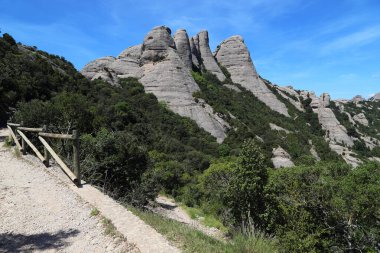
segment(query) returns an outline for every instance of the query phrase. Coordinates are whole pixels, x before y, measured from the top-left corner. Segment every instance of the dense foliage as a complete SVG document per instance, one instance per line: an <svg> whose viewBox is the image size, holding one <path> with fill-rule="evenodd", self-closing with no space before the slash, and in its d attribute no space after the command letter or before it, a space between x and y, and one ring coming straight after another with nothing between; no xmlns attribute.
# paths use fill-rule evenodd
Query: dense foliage
<svg viewBox="0 0 380 253"><path fill-rule="evenodd" d="M88 81L69 63L62 58L19 44L7 33L0 40L0 111L0 123L4 124L13 113L11 120L33 128L45 125L52 132L70 132L76 128L81 134L81 166L85 180L99 187L115 198L136 205L143 205L162 191L173 196L188 206L201 209L205 213L220 220L233 231L246 228L254 224L255 228L274 236L280 243L283 252L379 252L380 230L380 165L376 163L365 164L355 170L343 163L339 157L330 150L323 137L324 132L310 106L311 98L302 101L307 112L301 113L285 100L278 96L289 108L290 118L274 112L238 84L232 84L242 92L228 88L210 73L193 72L193 76L201 90L193 95L198 99L203 99L232 126L223 144L217 144L215 138L197 126L195 122L171 112L164 103L158 101L154 95L145 93L144 88L135 78L120 79L119 87L114 87L100 80ZM298 166L286 169L274 170L271 163L272 148L280 146L288 151ZM65 148L66 143L53 143L65 158L70 158L70 149ZM379 125L379 116L377 112L366 113L372 127ZM317 162L310 152L311 142L323 161ZM290 132L271 130L269 123L274 123ZM359 126L360 130L372 137L377 131L364 130ZM371 154L380 157L380 148L374 148ZM355 149L370 152L358 143ZM340 120L346 124L343 114L337 114ZM229 71L222 67L227 77ZM378 102L371 102L374 108ZM269 89L273 87L266 81ZM250 238L247 233L243 238Z"/></svg>
<svg viewBox="0 0 380 253"><path fill-rule="evenodd" d="M354 170L344 164L325 164L321 163L314 166L301 166L287 169L272 171L266 190L268 214L268 230L276 234L280 240L280 244L284 247L284 252L378 252L380 248L380 199L378 194L380 190L380 165L375 163L361 166Z"/></svg>

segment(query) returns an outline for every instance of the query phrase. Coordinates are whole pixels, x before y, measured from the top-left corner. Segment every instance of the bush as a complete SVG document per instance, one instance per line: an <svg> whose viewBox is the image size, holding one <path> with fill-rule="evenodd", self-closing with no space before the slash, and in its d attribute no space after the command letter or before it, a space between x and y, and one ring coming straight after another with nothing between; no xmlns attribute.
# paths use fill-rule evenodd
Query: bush
<svg viewBox="0 0 380 253"><path fill-rule="evenodd" d="M268 184L265 189L267 206L266 217L267 231L276 235L284 252L375 252L379 250L380 232L378 224L380 212L380 198L378 194L380 187L380 165L374 163L361 166L353 171L347 164L335 163L330 164L319 163L313 166L302 166L272 171Z"/></svg>

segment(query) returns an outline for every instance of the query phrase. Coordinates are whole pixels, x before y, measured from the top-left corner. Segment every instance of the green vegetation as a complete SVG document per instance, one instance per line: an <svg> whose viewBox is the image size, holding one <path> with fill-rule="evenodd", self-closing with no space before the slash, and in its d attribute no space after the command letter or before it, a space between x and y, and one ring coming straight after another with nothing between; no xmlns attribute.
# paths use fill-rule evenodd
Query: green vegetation
<svg viewBox="0 0 380 253"><path fill-rule="evenodd" d="M364 165L353 170L346 165L333 163L327 164L322 163L312 166L302 166L286 169L272 171L266 188L267 222L267 231L275 233L285 252L375 252L379 250L380 228L378 224L380 216L380 199L378 195L380 188L380 165L375 163Z"/></svg>
<svg viewBox="0 0 380 253"><path fill-rule="evenodd" d="M104 227L105 230L105 234L108 235L115 237L115 236L119 236L119 233L116 228L113 224L111 220L104 217L102 217L102 223Z"/></svg>
<svg viewBox="0 0 380 253"><path fill-rule="evenodd" d="M184 205L180 206L185 210L192 220L193 219L198 220L204 225L210 227L216 228L223 232L227 233L229 229L225 227L220 220L215 217L214 215L208 214L207 214L201 209L193 207L189 207Z"/></svg>
<svg viewBox="0 0 380 253"><path fill-rule="evenodd" d="M173 242L185 252L198 253L233 253L237 252L246 253L256 253L279 252L276 240L268 237L262 233L257 233L253 230L248 228L244 231L237 232L232 238L226 242L223 242L208 236L186 225L176 221L162 217L149 211L142 211L132 207L128 207L132 212L137 215L148 224L155 228L160 233Z"/></svg>
<svg viewBox="0 0 380 253"><path fill-rule="evenodd" d="M134 206L142 207L160 191L173 197L184 204L192 217L204 217L203 223L230 232L231 240L225 243L211 238L182 224L136 209L139 216L188 252L379 252L380 190L380 165L376 163L367 163L353 170L330 150L316 116L310 107L311 98L301 101L306 109L305 113L299 112L283 98L279 97L289 108L290 118L274 112L238 84L234 84L243 92L237 92L226 87L211 73L192 72L201 90L193 95L198 99L203 99L232 126L223 144L218 144L214 137L198 127L195 122L171 112L165 103L159 102L154 95L145 93L144 88L135 78L120 79L119 87L113 87L101 80L89 81L76 71L73 66L62 58L18 44L7 34L0 41L0 84L0 122L3 126L9 117L15 122L22 122L29 127L40 127L45 124L52 132L70 132L76 128L81 134L81 166L85 181L97 186L116 199ZM297 166L293 168L274 170L271 163L272 149L279 145L288 151ZM379 135L379 110L367 110L366 114L371 125L367 130L359 126L359 130L373 137ZM370 151L358 140L353 148L361 156L380 156L380 147ZM71 161L71 150L66 142L53 143L64 159ZM311 154L309 140L313 143L322 161L317 163ZM332 105L334 111L343 125L347 125L347 119ZM270 130L269 122L291 131L290 132ZM112 233L112 224L105 219L106 228ZM355 106L348 105L346 110L358 111ZM366 102L375 109L378 102ZM353 134L357 133L356 129L347 129ZM227 76L229 71L222 67Z"/></svg>
<svg viewBox="0 0 380 253"><path fill-rule="evenodd" d="M96 216L100 213L98 209L97 208L93 208L90 213L90 216Z"/></svg>

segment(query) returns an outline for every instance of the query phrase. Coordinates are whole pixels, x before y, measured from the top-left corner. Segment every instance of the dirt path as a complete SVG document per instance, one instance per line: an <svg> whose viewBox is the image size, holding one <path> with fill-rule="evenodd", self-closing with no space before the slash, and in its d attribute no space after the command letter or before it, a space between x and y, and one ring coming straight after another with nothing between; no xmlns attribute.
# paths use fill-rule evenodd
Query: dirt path
<svg viewBox="0 0 380 253"><path fill-rule="evenodd" d="M223 232L216 228L208 227L204 225L198 220L192 219L187 213L184 209L177 205L177 204L174 200L164 196L160 195L155 200L158 205L152 209L152 211L166 217L186 224L208 235L220 240L225 240L226 238Z"/></svg>
<svg viewBox="0 0 380 253"><path fill-rule="evenodd" d="M29 155L18 158L8 149L3 146L3 136L9 134L4 130L0 130L0 252L133 252L179 252L179 250L171 246L165 238L143 222L122 206L90 185L86 185L82 188L75 187L57 167L46 168L33 156ZM90 215L94 205L103 216L111 220L117 229L126 239L125 241L104 234L105 229L99 216L94 217Z"/></svg>

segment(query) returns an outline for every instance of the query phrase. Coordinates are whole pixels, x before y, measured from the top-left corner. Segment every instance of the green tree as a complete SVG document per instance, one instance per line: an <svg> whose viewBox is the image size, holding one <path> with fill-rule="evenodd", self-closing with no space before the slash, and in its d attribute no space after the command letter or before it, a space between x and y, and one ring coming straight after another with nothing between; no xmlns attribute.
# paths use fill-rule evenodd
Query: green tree
<svg viewBox="0 0 380 253"><path fill-rule="evenodd" d="M253 139L244 142L234 174L228 189L228 204L231 209L235 224L247 223L251 218L255 225L259 227L263 226L261 216L265 212L264 196L264 188L268 179L268 173L265 164L265 159L259 148L255 143Z"/></svg>

